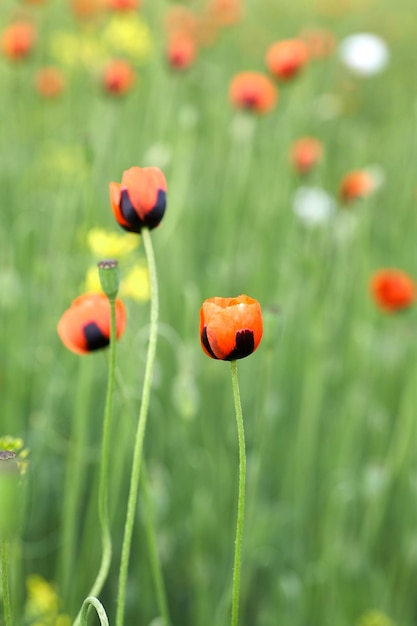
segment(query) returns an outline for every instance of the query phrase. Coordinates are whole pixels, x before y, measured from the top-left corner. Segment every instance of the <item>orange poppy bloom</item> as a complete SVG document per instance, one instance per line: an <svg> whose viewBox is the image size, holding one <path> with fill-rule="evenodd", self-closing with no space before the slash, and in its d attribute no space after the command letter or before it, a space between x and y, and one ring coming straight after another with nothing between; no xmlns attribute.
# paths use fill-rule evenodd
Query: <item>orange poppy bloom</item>
<svg viewBox="0 0 417 626"><path fill-rule="evenodd" d="M243 16L243 8L241 0L210 0L208 11L213 17L217 24L221 26L229 26L238 22Z"/></svg>
<svg viewBox="0 0 417 626"><path fill-rule="evenodd" d="M323 148L321 142L312 137L303 137L293 143L290 150L290 162L296 171L301 174L306 174L321 160L323 153Z"/></svg>
<svg viewBox="0 0 417 626"><path fill-rule="evenodd" d="M2 48L5 56L12 60L19 60L28 56L32 52L36 37L36 32L34 26L29 22L17 22L7 27L3 32L2 37Z"/></svg>
<svg viewBox="0 0 417 626"><path fill-rule="evenodd" d="M404 271L393 269L382 269L373 275L370 282L370 291L377 305L383 310L387 312L395 312L409 307L414 303L416 296L416 287L414 282Z"/></svg>
<svg viewBox="0 0 417 626"><path fill-rule="evenodd" d="M277 78L285 81L293 78L304 68L308 61L308 50L306 44L300 39L295 38L276 42L270 46L267 52L266 59L267 66L271 73Z"/></svg>
<svg viewBox="0 0 417 626"><path fill-rule="evenodd" d="M112 182L109 184L111 206L115 217L120 226L126 230L132 232L140 233L144 225L151 230L159 225L164 215L166 207L166 194L167 186L165 176L159 168L153 167L142 168L133 167L123 172L121 184Z"/></svg>
<svg viewBox="0 0 417 626"><path fill-rule="evenodd" d="M36 81L36 89L40 95L46 98L54 98L60 95L64 89L65 85L64 79L61 73L57 68L51 67L46 67L39 70L36 76L35 83Z"/></svg>
<svg viewBox="0 0 417 626"><path fill-rule="evenodd" d="M173 6L167 13L165 23L166 29L170 35L176 35L181 34L188 35L194 39L197 32L199 19L193 11L183 6Z"/></svg>
<svg viewBox="0 0 417 626"><path fill-rule="evenodd" d="M191 36L184 34L178 34L171 36L171 37L168 43L167 53L167 57L170 67L181 70L188 68L192 64L195 59L196 53L196 46L194 40Z"/></svg>
<svg viewBox="0 0 417 626"><path fill-rule="evenodd" d="M138 10L140 6L140 0L105 0L105 3L108 9L116 11L129 11Z"/></svg>
<svg viewBox="0 0 417 626"><path fill-rule="evenodd" d="M71 8L75 16L81 19L88 18L92 17L97 14L103 10L103 5L102 0L71 0Z"/></svg>
<svg viewBox="0 0 417 626"><path fill-rule="evenodd" d="M229 298L215 297L205 300L200 310L200 336L202 349L211 358L230 361L246 357L256 350L262 337L263 327L261 308L258 301L245 295L241 295L235 298Z"/></svg>
<svg viewBox="0 0 417 626"><path fill-rule="evenodd" d="M102 80L105 91L112 95L120 96L125 94L131 90L134 84L136 77L134 69L127 61L121 60L116 60L109 63L105 69Z"/></svg>
<svg viewBox="0 0 417 626"><path fill-rule="evenodd" d="M357 170L348 173L343 178L341 182L339 191L341 200L345 202L349 202L361 198L368 196L375 188L374 180L370 173L364 170Z"/></svg>
<svg viewBox="0 0 417 626"><path fill-rule="evenodd" d="M110 341L110 304L106 295L99 293L86 293L75 299L59 320L57 328L58 334L65 347L77 354L85 354L108 346ZM118 340L125 330L126 322L126 311L123 303L120 299L116 299L116 336Z"/></svg>
<svg viewBox="0 0 417 626"><path fill-rule="evenodd" d="M229 97L230 101L236 108L252 110L257 113L264 114L270 112L276 104L278 99L278 91L275 85L268 77L261 73L252 71L238 73L232 80L229 89Z"/></svg>

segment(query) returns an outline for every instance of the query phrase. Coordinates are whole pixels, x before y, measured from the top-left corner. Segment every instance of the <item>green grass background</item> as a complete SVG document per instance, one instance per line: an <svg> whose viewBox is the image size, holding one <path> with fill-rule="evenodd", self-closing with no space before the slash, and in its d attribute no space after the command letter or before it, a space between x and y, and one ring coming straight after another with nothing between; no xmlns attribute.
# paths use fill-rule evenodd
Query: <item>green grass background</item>
<svg viewBox="0 0 417 626"><path fill-rule="evenodd" d="M16 67L0 60L0 312L0 433L23 437L30 450L27 505L21 544L15 549L13 597L17 614L23 609L23 577L35 572L59 584L63 610L74 616L94 578L100 554L96 496L107 362L101 353L80 359L63 348L56 334L57 319L79 293L91 258L85 235L96 226L120 232L109 207L108 183L132 165L147 166L149 150L156 144L170 155L163 167L168 183L168 208L162 224L153 234L161 296L161 331L145 448L160 552L173 624L184 626L226 625L229 619L237 489L237 440L228 364L208 360L199 346L199 308L204 298L245 293L260 300L266 320L265 336L256 354L238 364L248 451L247 513L244 536L241 609L241 626L351 626L370 608L386 612L398 626L414 626L417 618L417 475L416 420L417 348L415 311L388 317L377 310L368 294L368 278L379 267L399 267L415 276L417 247L415 37L414 3L408 0L355 3L346 12L324 11L325 3L248 1L245 21L221 34L184 75L169 71L164 60L164 15L171 4L162 0L145 1L142 15L151 30L154 47L151 59L139 67L139 84L128 97L116 100L103 96L94 74L81 67L69 72L67 92L56 102L40 101L32 86L35 69L50 62L46 42L55 29L80 30L63 0L53 0L31 12L41 32L35 55ZM293 83L280 86L280 103L274 112L262 119L243 118L229 107L227 92L230 79L239 70L264 68L264 51L273 40L293 36L308 25L329 27L338 39L357 31L371 31L385 38L392 54L387 71L369 79L353 78L335 57L315 62ZM312 230L303 226L292 211L292 195L301 182L287 164L290 142L307 133L322 140L326 155L311 180L335 196L344 172L376 163L385 171L385 184L375 195L348 209L339 208L333 221ZM111 619L114 614L119 559L131 462L134 422L119 391L115 396L110 491L114 561L102 598ZM128 329L118 345L118 368L134 417L138 414L149 317L148 305L128 302ZM158 615L145 538L143 501L140 497L130 566L126 624L147 625ZM67 484L66 469L72 458L79 475L77 542L71 579L62 581L62 501ZM340 114L326 119L321 113L322 94L332 94L340 105ZM0 19L5 26L21 6L11 0L1 0Z"/></svg>

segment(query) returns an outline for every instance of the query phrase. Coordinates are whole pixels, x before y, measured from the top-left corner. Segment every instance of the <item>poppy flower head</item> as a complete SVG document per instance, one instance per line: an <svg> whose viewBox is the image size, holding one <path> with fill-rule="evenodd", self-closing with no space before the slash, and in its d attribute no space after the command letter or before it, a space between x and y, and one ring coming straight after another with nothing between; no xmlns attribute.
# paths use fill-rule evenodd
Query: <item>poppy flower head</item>
<svg viewBox="0 0 417 626"><path fill-rule="evenodd" d="M105 4L108 9L114 11L127 12L137 10L140 8L140 0L105 0Z"/></svg>
<svg viewBox="0 0 417 626"><path fill-rule="evenodd" d="M58 334L63 344L71 351L78 354L85 354L108 346L110 341L110 305L107 296L101 293L86 293L75 299L59 320L57 328ZM126 312L122 300L116 299L116 336L118 340L125 330L126 320Z"/></svg>
<svg viewBox="0 0 417 626"><path fill-rule="evenodd" d="M47 98L54 98L60 95L64 89L65 85L64 79L61 73L57 68L51 67L46 67L39 70L36 76L36 88L40 96Z"/></svg>
<svg viewBox="0 0 417 626"><path fill-rule="evenodd" d="M167 186L165 176L159 168L153 167L142 168L133 167L123 173L121 184L110 182L110 199L113 212L118 223L127 231L139 233L145 225L150 230L159 225L164 215L166 207L166 194Z"/></svg>
<svg viewBox="0 0 417 626"><path fill-rule="evenodd" d="M377 305L386 312L395 312L410 307L414 302L416 298L416 287L412 278L403 271L394 269L381 269L372 276L370 283L370 291Z"/></svg>
<svg viewBox="0 0 417 626"><path fill-rule="evenodd" d="M300 39L295 38L276 42L270 46L267 52L266 59L267 66L270 71L275 77L284 81L294 78L304 68L308 61L308 52L307 45Z"/></svg>
<svg viewBox="0 0 417 626"><path fill-rule="evenodd" d="M103 86L106 92L112 95L119 96L126 94L132 88L136 78L134 70L130 64L123 60L115 60L108 64L103 75Z"/></svg>
<svg viewBox="0 0 417 626"><path fill-rule="evenodd" d="M19 60L27 57L32 52L36 37L36 32L34 26L29 22L15 22L9 26L3 31L2 38L2 47L4 55L11 60Z"/></svg>
<svg viewBox="0 0 417 626"><path fill-rule="evenodd" d="M290 163L297 172L301 174L307 174L321 160L323 153L322 143L313 137L303 137L293 143L290 150Z"/></svg>
<svg viewBox="0 0 417 626"><path fill-rule="evenodd" d="M241 295L234 298L228 298L216 297L205 300L200 310L200 338L203 351L212 358L229 361L246 357L256 350L262 337L263 327L261 308L257 301L245 295Z"/></svg>
<svg viewBox="0 0 417 626"><path fill-rule="evenodd" d="M275 85L268 77L261 73L252 71L238 73L232 80L229 89L229 99L232 105L239 109L244 109L253 111L260 114L265 114L271 111L277 103L278 97L278 91Z"/></svg>
<svg viewBox="0 0 417 626"><path fill-rule="evenodd" d="M175 69L182 70L187 69L194 62L196 54L196 45L194 39L188 34L180 34L178 33L171 36L168 42L167 53L167 59L170 66Z"/></svg>
<svg viewBox="0 0 417 626"><path fill-rule="evenodd" d="M343 178L341 182L339 191L341 200L347 203L368 196L375 188L375 182L371 174L365 170L357 170L348 173Z"/></svg>

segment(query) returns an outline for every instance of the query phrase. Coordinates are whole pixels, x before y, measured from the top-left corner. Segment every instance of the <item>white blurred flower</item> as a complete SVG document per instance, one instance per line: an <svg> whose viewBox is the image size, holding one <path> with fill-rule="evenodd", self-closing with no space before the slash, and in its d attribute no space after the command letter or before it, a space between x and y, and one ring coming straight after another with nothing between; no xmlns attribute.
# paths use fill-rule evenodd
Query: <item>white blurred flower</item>
<svg viewBox="0 0 417 626"><path fill-rule="evenodd" d="M172 158L172 151L169 145L162 142L158 142L149 147L144 156L144 162L152 164L154 166L164 169L171 162Z"/></svg>
<svg viewBox="0 0 417 626"><path fill-rule="evenodd" d="M305 225L310 226L318 225L328 221L334 214L336 207L336 201L327 192L320 188L314 187L306 187L304 186L297 189L294 195L293 202L293 211Z"/></svg>
<svg viewBox="0 0 417 626"><path fill-rule="evenodd" d="M389 59L389 50L387 45L383 39L376 35L368 33L363 33L348 36L340 42L338 51L340 60L351 70L355 73L362 76L369 76L380 73L387 66Z"/></svg>

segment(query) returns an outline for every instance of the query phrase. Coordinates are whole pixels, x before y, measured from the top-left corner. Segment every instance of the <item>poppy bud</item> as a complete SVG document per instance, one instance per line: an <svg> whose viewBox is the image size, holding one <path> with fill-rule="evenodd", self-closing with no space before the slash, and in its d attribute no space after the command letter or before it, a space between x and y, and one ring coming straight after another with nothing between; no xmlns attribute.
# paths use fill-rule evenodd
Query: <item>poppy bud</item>
<svg viewBox="0 0 417 626"><path fill-rule="evenodd" d="M229 298L215 297L205 300L200 310L200 338L203 351L212 358L229 361L246 357L256 350L260 342L263 331L262 315L260 305L256 300L245 295L241 295L235 298Z"/></svg>
<svg viewBox="0 0 417 626"><path fill-rule="evenodd" d="M273 75L277 78L285 81L295 77L304 67L307 63L308 59L308 52L306 44L300 39L290 39L279 41L271 45L267 51L266 62L269 69Z"/></svg>
<svg viewBox="0 0 417 626"><path fill-rule="evenodd" d="M119 289L120 281L120 275L117 260L113 259L98 262L98 270L101 287L104 293L110 300L114 300L116 297Z"/></svg>
<svg viewBox="0 0 417 626"><path fill-rule="evenodd" d="M171 37L168 43L167 54L167 59L170 66L175 69L182 70L186 69L191 66L195 59L196 53L196 46L192 37L186 34L176 34Z"/></svg>
<svg viewBox="0 0 417 626"><path fill-rule="evenodd" d="M370 284L370 291L377 305L386 312L395 312L409 307L414 303L416 296L416 289L414 281L404 271L393 269L384 269L375 273L371 279Z"/></svg>
<svg viewBox="0 0 417 626"><path fill-rule="evenodd" d="M109 184L111 205L117 222L127 231L140 233L144 225L151 230L159 225L164 215L166 207L166 192L167 186L165 176L159 168L154 167L140 168L135 166L123 172L121 184L113 182Z"/></svg>
<svg viewBox="0 0 417 626"><path fill-rule="evenodd" d="M343 202L348 202L368 196L375 188L375 182L371 174L365 170L359 170L353 171L345 175L340 184L340 197Z"/></svg>
<svg viewBox="0 0 417 626"><path fill-rule="evenodd" d="M55 98L61 94L65 86L65 82L61 73L57 68L51 67L44 67L37 72L36 79L36 88L40 96L49 99Z"/></svg>
<svg viewBox="0 0 417 626"><path fill-rule="evenodd" d="M322 144L316 139L312 137L303 137L292 144L290 152L290 162L296 171L301 174L306 174L319 162L322 157L323 151Z"/></svg>
<svg viewBox="0 0 417 626"><path fill-rule="evenodd" d="M278 97L277 89L272 81L266 76L261 73L252 71L238 73L230 83L229 92L229 97L230 101L236 108L252 110L257 113L262 114L270 112L276 104Z"/></svg>
<svg viewBox="0 0 417 626"><path fill-rule="evenodd" d="M57 327L58 335L65 346L74 353L85 354L108 346L110 341L110 304L107 296L99 293L87 293L76 298L62 316ZM116 299L116 339L120 338L124 331L126 323L126 312L122 300Z"/></svg>
<svg viewBox="0 0 417 626"><path fill-rule="evenodd" d="M115 60L108 64L104 71L102 79L103 87L107 93L116 96L122 96L131 90L136 79L135 71L129 63L123 60Z"/></svg>
<svg viewBox="0 0 417 626"><path fill-rule="evenodd" d="M31 52L35 42L36 34L34 26L28 22L17 22L4 29L2 37L2 46L4 55L12 60L19 60L27 57Z"/></svg>

